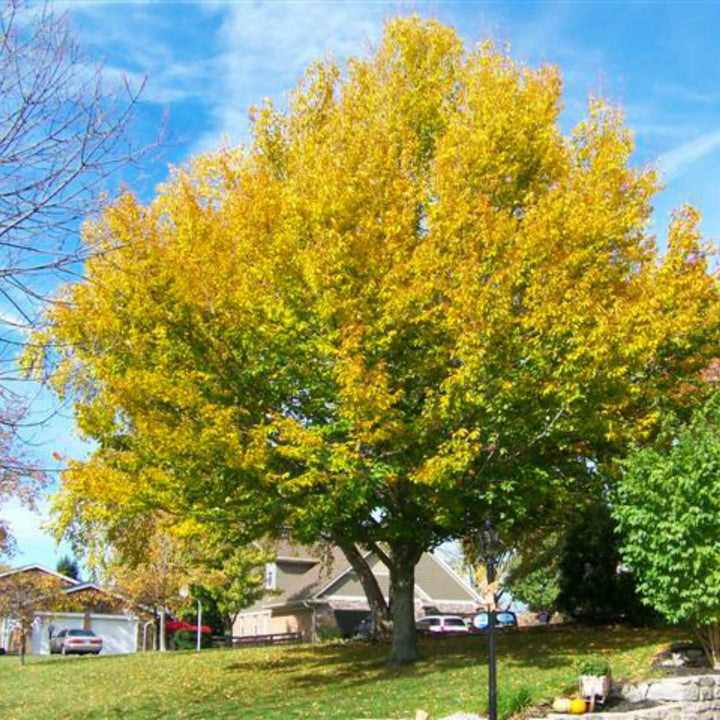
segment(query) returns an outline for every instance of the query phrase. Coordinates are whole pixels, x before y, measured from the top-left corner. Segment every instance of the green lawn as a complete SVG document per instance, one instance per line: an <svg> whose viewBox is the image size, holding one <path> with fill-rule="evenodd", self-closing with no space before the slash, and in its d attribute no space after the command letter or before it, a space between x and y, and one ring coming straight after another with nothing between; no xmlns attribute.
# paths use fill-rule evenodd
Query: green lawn
<svg viewBox="0 0 720 720"><path fill-rule="evenodd" d="M362 644L298 646L166 653L149 653L115 657L31 658L23 668L16 657L0 657L0 717L5 718L229 718L247 720L286 720L290 718L410 718L418 707L430 711L434 718L457 711L484 711L486 690L486 641L484 635L467 638L424 640L421 646L424 660L414 667L392 671L383 665L387 648ZM573 665L583 655L601 653L609 657L615 677L639 678L649 673L649 660L658 648L685 635L673 630L640 630L618 628L576 628L506 633L499 638L498 682L501 694L525 688L536 701L573 688L577 677Z"/></svg>

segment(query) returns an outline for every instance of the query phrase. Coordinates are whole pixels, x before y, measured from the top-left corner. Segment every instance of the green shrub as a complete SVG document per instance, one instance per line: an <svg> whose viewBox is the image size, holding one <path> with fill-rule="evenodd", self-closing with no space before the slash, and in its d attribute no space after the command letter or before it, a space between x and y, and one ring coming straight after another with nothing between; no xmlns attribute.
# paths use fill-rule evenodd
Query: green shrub
<svg viewBox="0 0 720 720"><path fill-rule="evenodd" d="M604 657L597 655L593 655L580 660L577 665L578 673L581 675L588 675L597 676L610 674L610 667L607 661Z"/></svg>
<svg viewBox="0 0 720 720"><path fill-rule="evenodd" d="M196 648L197 638L196 630L177 630L173 636L173 644L175 649L184 650L191 650ZM201 648L209 648L212 646L212 642L210 633L201 633Z"/></svg>
<svg viewBox="0 0 720 720"><path fill-rule="evenodd" d="M327 625L325 626L319 626L316 631L319 640L324 642L331 641L336 641L343 638L343 634L341 629L335 625Z"/></svg>
<svg viewBox="0 0 720 720"><path fill-rule="evenodd" d="M498 717L502 720L506 720L524 710L532 701L532 697L530 692L526 687L521 687L516 689L499 692L497 704Z"/></svg>

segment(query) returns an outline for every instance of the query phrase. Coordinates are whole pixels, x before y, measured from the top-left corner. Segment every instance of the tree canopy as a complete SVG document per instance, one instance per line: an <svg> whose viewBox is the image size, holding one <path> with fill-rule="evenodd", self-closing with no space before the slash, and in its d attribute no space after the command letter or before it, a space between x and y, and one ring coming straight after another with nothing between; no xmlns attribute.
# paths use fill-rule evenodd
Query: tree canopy
<svg viewBox="0 0 720 720"><path fill-rule="evenodd" d="M715 667L720 663L720 395L716 394L685 423L670 419L656 444L633 453L625 463L625 472L614 494L612 506L623 540L621 551L625 561L637 575L639 591L646 602L672 622L686 622L697 630Z"/></svg>
<svg viewBox="0 0 720 720"><path fill-rule="evenodd" d="M74 398L78 427L97 444L91 456L68 467L56 505L58 528L92 543L94 528L126 527L150 508L193 516L249 537L285 528L301 539L371 546L390 567L395 662L416 658L412 611L413 567L423 551L492 517L496 527L533 522L633 440L651 437L666 406L690 405L706 388L698 377L717 341L717 285L709 274L695 209L682 208L671 221L667 251L661 256L647 227L658 182L653 169L631 167L632 140L618 109L592 99L587 117L565 136L560 127L562 79L554 66L526 67L489 42L466 50L453 29L414 17L388 22L381 44L365 58L352 58L343 70L331 61L313 64L282 110L267 104L254 111L250 145L203 155L173 174L147 206L126 193L85 229L86 241L105 250L87 262L87 281L66 288L41 339L53 350L27 355L29 365L49 364L57 392Z"/></svg>

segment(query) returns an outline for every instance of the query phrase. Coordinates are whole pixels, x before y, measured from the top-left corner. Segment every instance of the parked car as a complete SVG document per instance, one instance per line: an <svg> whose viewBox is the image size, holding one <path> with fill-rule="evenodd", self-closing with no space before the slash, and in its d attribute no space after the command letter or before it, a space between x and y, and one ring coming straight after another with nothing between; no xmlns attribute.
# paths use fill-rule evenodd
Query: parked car
<svg viewBox="0 0 720 720"><path fill-rule="evenodd" d="M501 628L518 627L517 618L514 612L510 611L497 611L494 613L495 627ZM472 620L472 630L477 632L484 631L488 628L489 621L488 612L484 611L476 614Z"/></svg>
<svg viewBox="0 0 720 720"><path fill-rule="evenodd" d="M76 629L63 629L50 638L50 653L53 654L59 653L64 655L71 654L99 654L103 646L103 641L101 637L97 636L90 630Z"/></svg>
<svg viewBox="0 0 720 720"><path fill-rule="evenodd" d="M435 615L422 618L416 622L417 631L422 634L430 634L441 633L451 634L459 633L461 634L470 632L463 618L459 616L449 616Z"/></svg>

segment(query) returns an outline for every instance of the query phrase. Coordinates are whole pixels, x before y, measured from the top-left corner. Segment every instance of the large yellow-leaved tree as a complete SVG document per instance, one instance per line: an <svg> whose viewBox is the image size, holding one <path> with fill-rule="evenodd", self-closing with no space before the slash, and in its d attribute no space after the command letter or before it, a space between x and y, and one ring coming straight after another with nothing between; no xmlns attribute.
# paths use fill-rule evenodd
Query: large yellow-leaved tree
<svg viewBox="0 0 720 720"><path fill-rule="evenodd" d="M59 529L91 541L97 528L122 530L151 509L192 517L248 538L283 529L298 539L337 542L352 558L379 613L386 602L363 569L358 547L374 549L391 570L392 662L412 662L416 657L413 608L414 567L422 552L444 540L493 523L518 526L543 515L634 441L652 436L666 407L690 406L705 389L698 376L717 349L718 287L707 266L696 210L683 207L671 221L667 250L661 255L647 227L658 182L652 169L631 167L632 139L617 108L591 100L587 117L567 135L560 130L561 79L556 67L527 68L490 43L466 50L453 29L414 17L389 21L379 47L341 69L330 61L312 65L283 111L267 105L254 112L251 144L201 156L173 175L147 206L126 193L85 229L87 241L106 250L87 263L87 280L69 287L49 317L46 354L28 356L28 363L50 367L57 392L74 396L78 427L97 444L90 457L66 470L56 505Z"/></svg>

